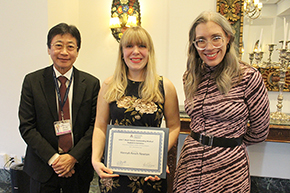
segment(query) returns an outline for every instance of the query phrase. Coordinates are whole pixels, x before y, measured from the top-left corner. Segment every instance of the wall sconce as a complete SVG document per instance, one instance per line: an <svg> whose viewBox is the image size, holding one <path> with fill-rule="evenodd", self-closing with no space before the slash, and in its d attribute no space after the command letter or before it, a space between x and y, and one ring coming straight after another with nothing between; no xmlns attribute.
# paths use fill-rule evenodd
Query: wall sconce
<svg viewBox="0 0 290 193"><path fill-rule="evenodd" d="M263 7L263 4L257 0L245 0L244 3L244 12L247 17L251 19L256 19L260 16L262 7Z"/></svg>
<svg viewBox="0 0 290 193"><path fill-rule="evenodd" d="M112 34L117 41L119 42L124 32L128 27L139 26L141 25L141 23L140 8L138 0L113 0L111 10L110 29L111 27Z"/></svg>

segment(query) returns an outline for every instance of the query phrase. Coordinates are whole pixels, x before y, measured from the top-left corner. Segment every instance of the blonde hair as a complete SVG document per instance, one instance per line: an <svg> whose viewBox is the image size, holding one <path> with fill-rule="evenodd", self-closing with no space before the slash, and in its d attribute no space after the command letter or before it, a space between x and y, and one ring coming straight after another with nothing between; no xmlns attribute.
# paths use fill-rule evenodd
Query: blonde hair
<svg viewBox="0 0 290 193"><path fill-rule="evenodd" d="M186 98L192 98L197 90L198 86L200 82L205 69L204 68L204 64L197 51L193 43L196 37L196 28L199 24L204 23L211 21L217 24L222 28L225 33L228 38L229 36L229 42L227 46L227 50L223 60L217 67L213 74L213 77L216 82L218 88L221 93L227 94L232 86L232 78L238 75L240 75L241 71L235 47L234 39L234 35L231 26L225 17L218 13L205 11L198 16L193 23L189 33L189 44L187 64L187 69L184 75L184 89Z"/></svg>
<svg viewBox="0 0 290 193"><path fill-rule="evenodd" d="M126 90L128 83L127 78L128 68L124 60L123 55L123 47L124 47L130 44L144 45L148 50L148 62L145 67L143 75L144 77L144 83L140 84L139 91L139 96L146 101L150 101L163 103L164 99L163 95L160 90L160 85L159 81L160 77L157 74L155 59L155 52L153 44L151 37L147 31L141 27L137 26L138 27L131 27L126 30L123 35L120 41L119 45L119 49L116 67L112 78L108 84L109 86L107 91L104 97L107 102L112 102L118 100L125 95Z"/></svg>

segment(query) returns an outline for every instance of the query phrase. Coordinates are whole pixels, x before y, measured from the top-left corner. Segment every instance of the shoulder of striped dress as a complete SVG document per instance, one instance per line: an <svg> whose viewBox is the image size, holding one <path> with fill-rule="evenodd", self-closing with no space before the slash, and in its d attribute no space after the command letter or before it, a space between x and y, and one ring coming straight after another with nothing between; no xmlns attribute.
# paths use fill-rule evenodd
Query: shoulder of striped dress
<svg viewBox="0 0 290 193"><path fill-rule="evenodd" d="M259 70L251 66L243 64L241 64L240 63L241 67L242 74L244 78L248 78L252 76L254 75L252 74L261 73L258 71Z"/></svg>

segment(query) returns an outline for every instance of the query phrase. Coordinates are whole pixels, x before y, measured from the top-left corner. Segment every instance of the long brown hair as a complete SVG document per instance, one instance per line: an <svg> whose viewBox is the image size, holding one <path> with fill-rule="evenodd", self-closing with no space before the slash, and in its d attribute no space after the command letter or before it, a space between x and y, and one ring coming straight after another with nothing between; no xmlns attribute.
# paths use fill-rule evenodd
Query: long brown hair
<svg viewBox="0 0 290 193"><path fill-rule="evenodd" d="M241 70L240 67L235 47L234 39L234 35L231 26L225 17L220 14L215 12L207 11L203 12L195 19L189 32L189 47L188 52L187 67L186 71L184 75L184 89L185 95L187 99L193 97L201 80L204 69L204 64L197 51L193 43L196 37L196 27L202 23L206 23L210 21L214 22L220 26L229 38L229 42L227 46L227 50L224 58L220 64L219 64L214 72L213 76L221 93L227 94L232 86L232 78L237 75L239 75Z"/></svg>

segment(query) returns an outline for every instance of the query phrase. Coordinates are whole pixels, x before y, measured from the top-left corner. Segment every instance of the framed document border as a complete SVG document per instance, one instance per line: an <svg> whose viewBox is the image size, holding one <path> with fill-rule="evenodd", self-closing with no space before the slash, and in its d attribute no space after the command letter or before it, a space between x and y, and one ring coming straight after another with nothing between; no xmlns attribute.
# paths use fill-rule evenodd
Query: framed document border
<svg viewBox="0 0 290 193"><path fill-rule="evenodd" d="M161 174L156 176L165 179L166 177L166 171L167 161L168 149L169 129L167 128L154 127L130 126L112 125L108 125L107 128L106 136L106 140L104 156L104 164L109 168L113 170L115 174L130 176L136 176L143 177L150 176L150 171L152 171L152 173L157 170L144 169L144 174L142 173L142 169L131 169L125 168L123 172L118 171L114 171L114 168L110 168L110 162L111 158L110 158L112 149L109 149L110 138L112 137L110 134L110 130L114 128L122 130L123 129L135 131L136 134L142 134L137 130L146 130L146 133L149 134L157 131L163 131L164 133L164 139L160 139L164 142L160 144L161 148L163 148L163 154L164 155L159 155L159 159L158 161L160 162L158 168L161 169ZM163 156L163 161L161 164L161 161L160 156Z"/></svg>

